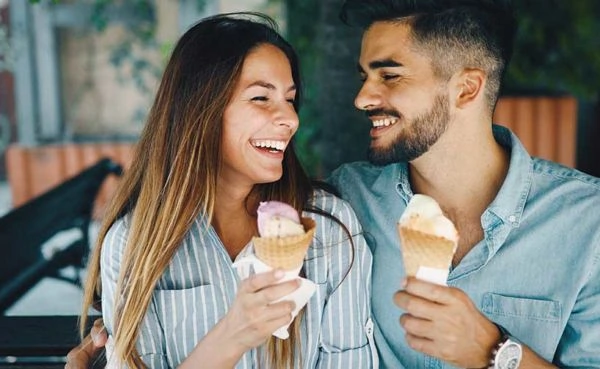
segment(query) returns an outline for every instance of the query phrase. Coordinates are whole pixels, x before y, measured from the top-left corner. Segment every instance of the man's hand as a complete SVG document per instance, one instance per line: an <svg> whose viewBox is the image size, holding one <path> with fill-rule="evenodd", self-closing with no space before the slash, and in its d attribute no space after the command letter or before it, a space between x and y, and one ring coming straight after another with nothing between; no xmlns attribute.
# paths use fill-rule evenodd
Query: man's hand
<svg viewBox="0 0 600 369"><path fill-rule="evenodd" d="M405 330L407 343L413 349L438 358L458 367L479 368L488 366L492 349L499 340L501 335L498 328L479 311L464 292L456 288L437 285L409 277L404 285L404 289L397 292L394 297L394 303L406 312L400 319L400 323Z"/></svg>
<svg viewBox="0 0 600 369"><path fill-rule="evenodd" d="M102 350L106 343L108 337L102 319L96 319L89 335L76 347L69 352L67 356L67 362L64 369L87 369L92 368L95 360Z"/></svg>

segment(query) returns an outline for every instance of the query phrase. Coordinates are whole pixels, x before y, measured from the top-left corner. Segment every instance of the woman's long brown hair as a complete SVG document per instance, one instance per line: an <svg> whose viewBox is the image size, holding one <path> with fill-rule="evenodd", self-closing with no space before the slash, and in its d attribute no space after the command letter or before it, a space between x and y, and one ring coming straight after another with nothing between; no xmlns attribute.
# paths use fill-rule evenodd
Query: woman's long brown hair
<svg viewBox="0 0 600 369"><path fill-rule="evenodd" d="M141 324L152 297L153 290L197 216L202 214L210 225L214 208L218 173L221 165L221 138L223 113L231 97L246 55L259 45L269 43L281 49L288 57L297 91L295 106L298 110L301 87L297 58L292 48L275 30L275 23L268 17L254 13L213 16L201 21L184 34L178 42L167 65L145 127L136 148L135 156L106 212L95 248L89 262L81 322L82 337L88 318L87 314L100 292L100 258L102 245L108 231L117 219L131 213L129 235L120 267L121 271L115 298L115 319L113 329L114 355L130 368L146 368L135 349ZM277 200L289 203L300 211L307 202L312 190L310 182L298 161L292 144L286 149L282 178L276 182L256 186L255 191L261 200ZM289 340L277 342L272 337L268 344L269 367L291 368L298 350L299 336L295 333Z"/></svg>

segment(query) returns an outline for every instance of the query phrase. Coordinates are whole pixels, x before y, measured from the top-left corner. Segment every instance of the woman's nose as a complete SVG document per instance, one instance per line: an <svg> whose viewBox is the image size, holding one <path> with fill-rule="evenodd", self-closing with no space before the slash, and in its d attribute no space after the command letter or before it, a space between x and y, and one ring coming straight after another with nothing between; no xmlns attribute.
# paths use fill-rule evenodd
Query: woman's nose
<svg viewBox="0 0 600 369"><path fill-rule="evenodd" d="M299 123L299 118L297 113L293 105L286 102L285 106L282 106L279 110L277 115L275 118L274 123L277 125L281 125L286 126L295 132L298 127Z"/></svg>

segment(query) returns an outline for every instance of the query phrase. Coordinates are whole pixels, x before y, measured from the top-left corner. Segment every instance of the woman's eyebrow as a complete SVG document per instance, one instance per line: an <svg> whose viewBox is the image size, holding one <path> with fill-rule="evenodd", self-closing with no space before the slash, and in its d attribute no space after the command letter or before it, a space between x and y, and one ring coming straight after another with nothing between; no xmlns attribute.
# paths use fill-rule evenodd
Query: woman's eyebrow
<svg viewBox="0 0 600 369"><path fill-rule="evenodd" d="M276 86L271 83L259 80L259 81L252 82L252 83L247 86L247 88L254 87L256 86L266 88L270 90L276 90ZM287 92L297 90L296 85L292 85L285 91Z"/></svg>

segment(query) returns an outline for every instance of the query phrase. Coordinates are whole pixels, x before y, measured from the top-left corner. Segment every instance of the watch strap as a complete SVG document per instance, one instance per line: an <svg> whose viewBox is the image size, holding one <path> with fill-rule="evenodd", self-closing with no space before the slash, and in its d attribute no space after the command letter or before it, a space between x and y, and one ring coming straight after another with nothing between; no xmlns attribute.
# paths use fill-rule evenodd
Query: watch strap
<svg viewBox="0 0 600 369"><path fill-rule="evenodd" d="M491 352L489 364L488 369L494 369L495 367L495 363L497 355L499 351L502 347L510 338L511 337L507 335L509 334L503 333L500 329L501 334L501 338L500 339L494 347Z"/></svg>

